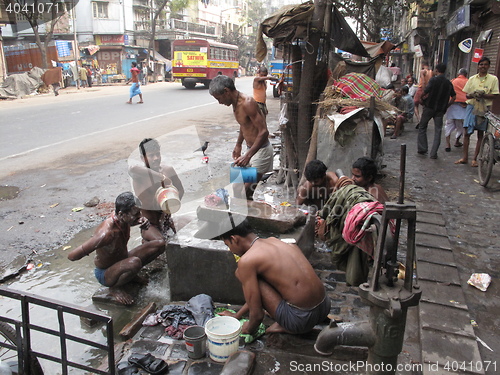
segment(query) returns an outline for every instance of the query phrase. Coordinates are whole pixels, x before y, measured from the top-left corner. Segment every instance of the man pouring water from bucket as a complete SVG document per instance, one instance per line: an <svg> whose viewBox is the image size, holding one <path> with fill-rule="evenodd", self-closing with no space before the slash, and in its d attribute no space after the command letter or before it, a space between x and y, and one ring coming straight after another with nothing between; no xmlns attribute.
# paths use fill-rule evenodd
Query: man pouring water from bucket
<svg viewBox="0 0 500 375"><path fill-rule="evenodd" d="M146 229L141 229L141 234L144 241L151 241L162 239L167 236L170 229L175 233L175 227L172 218L172 214L178 211L180 207L180 200L184 193L183 185L173 167L165 164L162 160L160 146L159 142L155 139L149 138L144 138L139 145L139 151L142 163L129 165L129 174L132 179L133 190L141 202L141 214L148 219L151 225Z"/></svg>
<svg viewBox="0 0 500 375"><path fill-rule="evenodd" d="M244 183L245 194L241 193L235 189L235 195L239 198L245 198L249 200L253 200L253 194L257 184L265 173L272 171L273 163L273 148L268 139L269 132L267 128L266 120L265 116L254 99L250 96L245 95L236 89L234 82L230 77L223 75L219 75L212 80L209 88L209 92L221 105L232 106L235 119L240 124L240 131L232 155L235 167L253 167L257 169L257 177L255 181ZM242 146L244 140L247 147L246 153L242 154Z"/></svg>
<svg viewBox="0 0 500 375"><path fill-rule="evenodd" d="M288 244L274 237L264 238L257 237L246 219L234 227L234 220L230 220L232 225L222 223L223 228L219 229L220 237L229 248L232 253L240 257L237 264L236 276L242 284L243 291L246 303L236 314L226 311L220 315L231 316L239 320L248 313L250 319L242 326L242 334L254 334L263 320L265 310L276 322L266 329L266 333L272 333L283 332L297 334L309 332L317 324L325 320L330 311L331 303L324 286L311 265L298 246L294 244Z"/></svg>

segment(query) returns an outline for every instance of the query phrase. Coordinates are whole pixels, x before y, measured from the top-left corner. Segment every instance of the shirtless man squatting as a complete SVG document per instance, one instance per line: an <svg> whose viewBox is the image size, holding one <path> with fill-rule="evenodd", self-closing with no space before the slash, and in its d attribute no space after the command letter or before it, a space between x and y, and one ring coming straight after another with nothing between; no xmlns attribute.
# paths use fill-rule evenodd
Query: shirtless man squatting
<svg viewBox="0 0 500 375"><path fill-rule="evenodd" d="M130 192L124 192L117 197L115 203L115 211L98 226L92 237L69 253L67 258L71 261L79 260L95 251L96 253L94 260L95 268L95 275L100 284L109 288L109 296L118 303L130 306L134 302L133 298L120 287L138 278L138 274L142 267L155 259L165 251L165 242L162 238L146 242L128 252L127 246L130 236L130 227L138 224L142 230L150 227L149 221L140 215L140 211L137 205L135 196Z"/></svg>
<svg viewBox="0 0 500 375"><path fill-rule="evenodd" d="M232 316L239 320L248 313L249 320L242 325L242 334L255 334L265 315L265 310L276 322L267 328L266 333L275 333L282 332L294 334L310 332L315 325L324 321L330 311L331 303L324 286L311 265L298 246L294 244L289 244L273 237L264 239L256 236L246 219L220 236L232 253L240 257L237 265L236 276L241 283L246 302L236 314L225 310L221 315Z"/></svg>

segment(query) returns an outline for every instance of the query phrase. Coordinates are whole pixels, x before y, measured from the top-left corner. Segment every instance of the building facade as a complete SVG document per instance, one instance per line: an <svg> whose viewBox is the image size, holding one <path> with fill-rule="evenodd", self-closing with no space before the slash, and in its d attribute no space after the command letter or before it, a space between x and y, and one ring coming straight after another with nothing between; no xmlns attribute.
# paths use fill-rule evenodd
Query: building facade
<svg viewBox="0 0 500 375"><path fill-rule="evenodd" d="M223 0L211 2L190 2L188 8L175 13L170 10L170 2L158 12L159 0L80 0L73 9L67 9L57 22L54 30L53 39L48 48L50 59L67 65L89 65L100 70L104 80L113 76L124 75L128 78L131 63L135 61L141 64L150 63L150 70L155 70L159 64L167 67L170 56L170 44L173 39L200 38L220 41L223 29L237 29L242 33L247 32L245 18L248 8L246 0ZM8 73L28 72L32 67L40 64L41 59L35 56L37 48L33 31L26 19L19 13L16 24L1 26ZM148 59L148 49L153 38L152 25L156 15L156 24L154 42ZM40 33L43 39L48 29L49 22L40 26Z"/></svg>

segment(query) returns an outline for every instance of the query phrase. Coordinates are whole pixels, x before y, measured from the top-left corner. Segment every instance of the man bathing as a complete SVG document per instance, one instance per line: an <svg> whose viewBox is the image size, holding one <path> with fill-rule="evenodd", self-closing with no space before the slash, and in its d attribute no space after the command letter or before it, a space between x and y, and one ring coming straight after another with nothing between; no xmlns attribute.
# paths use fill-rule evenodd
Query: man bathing
<svg viewBox="0 0 500 375"><path fill-rule="evenodd" d="M146 242L129 251L127 249L127 244L130 237L130 227L137 225L142 229L147 229L150 225L148 220L140 215L140 211L136 204L136 199L131 192L124 192L117 197L115 203L115 212L100 224L91 238L68 254L68 260L75 261L81 259L96 250L94 261L96 279L104 286L109 287L109 296L115 301L121 304L130 305L134 302L133 298L120 288L136 278L142 267L155 259L165 251L165 242L162 238Z"/></svg>
<svg viewBox="0 0 500 375"><path fill-rule="evenodd" d="M257 168L257 183L245 183L245 195L247 200L252 200L254 191L257 184L265 173L272 171L273 163L273 148L268 139L269 132L267 126L265 117L255 100L251 97L244 94L236 89L233 81L229 76L219 75L212 80L210 84L209 92L220 104L233 107L234 116L240 127L238 138L232 154L234 161L234 165L242 167L250 166ZM242 144L244 140L248 148L242 156ZM238 196L238 198L244 198L244 196ZM238 191L234 193L239 195Z"/></svg>

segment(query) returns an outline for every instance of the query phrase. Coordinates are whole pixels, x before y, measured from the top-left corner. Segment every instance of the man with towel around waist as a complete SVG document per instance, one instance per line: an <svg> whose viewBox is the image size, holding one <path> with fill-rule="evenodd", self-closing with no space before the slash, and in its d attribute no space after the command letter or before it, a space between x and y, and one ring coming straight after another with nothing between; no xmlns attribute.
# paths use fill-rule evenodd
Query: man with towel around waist
<svg viewBox="0 0 500 375"><path fill-rule="evenodd" d="M242 284L243 291L246 303L236 314L226 310L221 315L232 316L239 320L248 312L249 320L242 325L242 333L254 335L264 318L265 310L275 320L274 324L267 328L266 333L272 333L283 332L295 334L301 334L311 331L315 325L325 320L330 311L331 303L324 286L311 265L298 246L294 244L288 244L274 237L264 238L257 237L246 219L237 225L231 219L231 226L226 223L221 225L220 232L224 232L220 237L229 248L231 252L239 257L236 276Z"/></svg>
<svg viewBox="0 0 500 375"><path fill-rule="evenodd" d="M267 80L279 81L274 77L268 75L268 69L262 65L258 70L257 75L254 79L253 84L253 96L262 112L263 112L264 116L267 116L268 112L266 104L266 100Z"/></svg>
<svg viewBox="0 0 500 375"><path fill-rule="evenodd" d="M239 198L244 198L244 194L247 200L253 200L253 194L257 184L265 173L272 171L273 161L273 148L268 139L269 132L267 128L266 119L255 100L251 97L244 94L236 89L234 82L230 77L223 75L219 75L212 80L209 88L209 92L220 104L233 107L234 116L240 127L238 138L232 154L235 166L246 167L255 167L257 170L257 181L254 183L244 183L245 193L239 192L235 190L235 195ZM247 146L247 150L242 156L242 145L244 139Z"/></svg>

